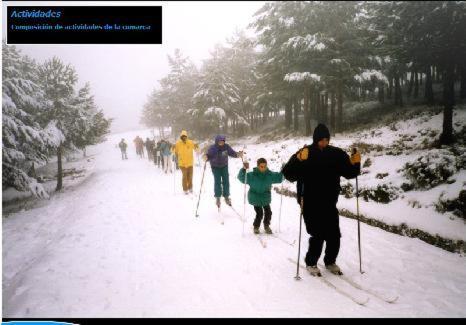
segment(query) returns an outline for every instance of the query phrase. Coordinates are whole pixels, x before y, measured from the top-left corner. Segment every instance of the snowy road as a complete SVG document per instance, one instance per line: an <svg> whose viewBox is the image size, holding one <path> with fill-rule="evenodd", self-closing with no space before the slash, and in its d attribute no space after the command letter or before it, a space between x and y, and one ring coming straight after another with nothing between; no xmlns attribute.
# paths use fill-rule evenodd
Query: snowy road
<svg viewBox="0 0 466 325"><path fill-rule="evenodd" d="M181 193L180 174L176 175L176 195L172 175L165 175L149 161L135 156L133 146L129 147L129 160L123 161L114 145L119 140L120 134L98 147L94 171L84 183L77 187L54 196L46 206L14 214L3 220L3 317L397 317L466 317L466 258L447 252L418 240L391 234L363 224L362 229L364 275L359 275L357 247L357 223L341 217L342 243L338 263L347 275L363 285L387 294L400 296L396 304L388 304L364 293L360 294L350 287L343 287L360 296L370 296L367 306L360 306L302 271L300 283L293 279L297 268L286 259L296 259L297 249L275 238L266 237L267 248L263 248L252 233L253 209L247 206L248 220L242 237L242 221L227 207L221 209L226 222L223 226L213 200L213 177L207 167L199 218L193 217L197 198L187 197ZM280 235L291 242L298 237L299 211L295 200L283 198ZM243 186L235 179L241 162L237 159L230 162L230 176L233 204L239 212L243 212ZM280 197L274 193L272 205L272 229L277 232ZM196 166L194 173L194 189L198 192L202 169ZM307 249L307 233L302 240L302 259Z"/></svg>

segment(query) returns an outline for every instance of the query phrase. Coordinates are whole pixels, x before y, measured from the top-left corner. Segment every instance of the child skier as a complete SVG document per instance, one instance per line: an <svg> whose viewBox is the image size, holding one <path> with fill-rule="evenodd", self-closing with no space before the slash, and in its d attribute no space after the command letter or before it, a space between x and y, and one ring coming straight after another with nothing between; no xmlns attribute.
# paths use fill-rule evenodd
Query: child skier
<svg viewBox="0 0 466 325"><path fill-rule="evenodd" d="M250 187L248 194L248 202L253 205L256 212L256 216L253 225L255 234L260 234L259 228L263 217L265 214L264 223L264 229L267 234L272 234L270 227L272 212L270 208L271 198L271 188L273 183L281 183L283 179L283 175L279 172L270 171L267 167L267 161L263 158L257 159L257 167L252 170L254 171L246 173L246 171L249 167L249 163L244 161L243 166L244 168L240 169L238 176L239 181L244 184L246 182Z"/></svg>

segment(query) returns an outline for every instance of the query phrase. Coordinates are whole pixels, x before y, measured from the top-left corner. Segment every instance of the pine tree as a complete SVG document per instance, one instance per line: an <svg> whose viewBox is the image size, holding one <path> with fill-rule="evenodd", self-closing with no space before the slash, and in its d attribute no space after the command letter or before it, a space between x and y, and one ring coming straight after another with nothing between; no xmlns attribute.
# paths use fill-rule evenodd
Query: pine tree
<svg viewBox="0 0 466 325"><path fill-rule="evenodd" d="M57 182L56 191L62 189L62 157L64 150L74 148L73 136L76 131L75 124L75 120L77 113L73 107L73 99L75 88L77 81L77 75L74 68L69 65L65 65L59 58L55 57L39 65L39 77L41 82L41 86L44 91L46 99L50 101L50 109L45 112L41 117L42 122L48 122L49 128L55 135L58 143L56 152L57 156Z"/></svg>
<svg viewBox="0 0 466 325"><path fill-rule="evenodd" d="M3 152L2 159L2 188L11 186L21 191L29 190L37 197L48 197L47 191L32 177L28 177L27 172L37 164L42 164L46 162L49 151L54 144L54 140L48 129L41 126L37 121L37 117L47 105L38 82L37 67L35 62L19 53L16 47L7 45L3 42L2 51L3 60L2 69L3 78L2 83L2 148Z"/></svg>

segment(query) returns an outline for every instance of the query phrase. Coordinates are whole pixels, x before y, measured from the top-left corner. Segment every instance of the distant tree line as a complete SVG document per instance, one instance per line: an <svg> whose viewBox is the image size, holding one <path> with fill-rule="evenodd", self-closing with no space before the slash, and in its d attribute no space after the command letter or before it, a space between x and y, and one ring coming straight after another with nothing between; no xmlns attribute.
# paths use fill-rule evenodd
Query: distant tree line
<svg viewBox="0 0 466 325"><path fill-rule="evenodd" d="M255 129L272 117L284 114L285 128L297 130L303 122L305 134L310 136L313 124L323 122L329 125L333 133L344 130L344 101L376 100L402 107L407 101L443 104L444 110L444 125L439 141L444 144L453 143L452 113L456 98L466 99L466 1L377 1L373 2L353 1L295 1L267 3L257 11L250 25L256 32L255 38L247 38L244 32L238 32L223 45L216 45L199 69L177 49L168 59L170 73L159 81L160 86L153 91L144 107L141 122L152 128L172 127L176 130L187 127L198 136L205 136L218 132L240 135ZM441 84L443 91L441 98L435 98L433 83Z"/></svg>

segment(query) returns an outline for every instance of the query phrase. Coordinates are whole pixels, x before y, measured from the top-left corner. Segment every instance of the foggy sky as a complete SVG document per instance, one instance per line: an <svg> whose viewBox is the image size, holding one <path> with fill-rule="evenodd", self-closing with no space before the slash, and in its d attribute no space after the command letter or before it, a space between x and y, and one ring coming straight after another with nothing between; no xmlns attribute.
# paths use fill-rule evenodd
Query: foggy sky
<svg viewBox="0 0 466 325"><path fill-rule="evenodd" d="M56 55L63 61L74 66L79 76L79 87L89 81L97 104L107 116L115 118L112 127L113 132L144 128L139 123L142 107L152 89L158 85L157 81L169 72L167 54L172 54L176 48L181 49L182 53L189 56L199 68L204 59L209 58L209 50L213 49L215 43L225 43L226 38L232 36L236 28L243 29L253 20L252 15L265 3L261 1L249 2L201 2L117 1L113 2L83 1L64 2L58 1L43 1L26 2L4 1L2 6L3 38L6 38L6 5L78 5L89 6L94 5L143 6L162 5L162 45L16 45L23 53L41 62Z"/></svg>

